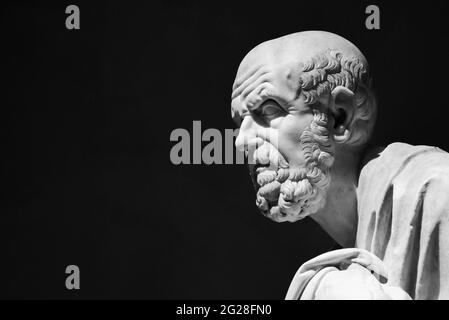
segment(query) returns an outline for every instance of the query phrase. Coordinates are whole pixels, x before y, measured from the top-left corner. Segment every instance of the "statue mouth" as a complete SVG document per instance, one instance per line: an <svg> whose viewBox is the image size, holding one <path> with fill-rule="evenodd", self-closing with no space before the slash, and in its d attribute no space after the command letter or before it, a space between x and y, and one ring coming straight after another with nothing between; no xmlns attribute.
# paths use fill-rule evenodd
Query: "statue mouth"
<svg viewBox="0 0 449 320"><path fill-rule="evenodd" d="M292 167L282 153L271 143L267 142L254 151L253 157L254 161L249 165L249 170L251 178L256 194L256 205L261 213L268 218L277 222L281 222L288 221L293 222L302 219L308 215L318 207L315 200L319 197L317 183L322 174L319 168L312 168L306 165L297 165Z"/></svg>
<svg viewBox="0 0 449 320"><path fill-rule="evenodd" d="M259 190L260 186L257 181L257 177L260 172L262 168L267 168L271 165L269 164L249 164L249 170L251 178L254 188L256 191L257 192Z"/></svg>
<svg viewBox="0 0 449 320"><path fill-rule="evenodd" d="M288 169L289 165L286 159L272 143L266 141L256 149L249 157L249 171L256 194L256 204L263 215L269 217L271 214L271 208L278 206L280 186L285 179L280 180L278 175L280 171L284 171Z"/></svg>
<svg viewBox="0 0 449 320"><path fill-rule="evenodd" d="M254 165L250 165L250 174L254 189L256 193L256 203L259 210L264 216L269 217L271 216L271 208L272 208L278 205L278 194L275 194L275 196L267 199L265 199L267 205L261 206L259 201L261 201L259 192L261 188L266 187L268 183L261 183L258 179L259 175L265 172L271 171L277 167L271 164L256 164ZM271 182L275 181L274 178Z"/></svg>
<svg viewBox="0 0 449 320"><path fill-rule="evenodd" d="M268 145L263 149L255 151L254 164L249 164L249 170L251 178L256 194L256 205L261 213L266 217L274 221L279 222L289 221L292 222L303 219L308 215L317 210L320 195L319 193L320 189L316 184L326 180L321 179L322 174L320 168L311 168L306 165L296 166L291 166L279 151L273 145Z"/></svg>

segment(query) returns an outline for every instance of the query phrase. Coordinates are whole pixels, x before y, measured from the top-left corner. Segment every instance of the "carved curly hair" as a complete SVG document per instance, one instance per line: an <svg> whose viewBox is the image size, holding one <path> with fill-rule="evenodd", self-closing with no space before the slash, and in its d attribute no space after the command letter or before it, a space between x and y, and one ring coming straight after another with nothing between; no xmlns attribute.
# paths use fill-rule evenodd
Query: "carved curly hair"
<svg viewBox="0 0 449 320"><path fill-rule="evenodd" d="M377 106L374 94L371 85L371 79L368 72L368 66L364 65L359 59L353 56L345 56L337 50L328 50L316 56L302 66L302 73L300 77L300 93L304 98L305 104L314 105L323 94L329 94L336 86L343 86L349 89L355 94L356 108L353 119L350 124L352 131L348 143L359 145L364 143L369 139L375 120Z"/></svg>

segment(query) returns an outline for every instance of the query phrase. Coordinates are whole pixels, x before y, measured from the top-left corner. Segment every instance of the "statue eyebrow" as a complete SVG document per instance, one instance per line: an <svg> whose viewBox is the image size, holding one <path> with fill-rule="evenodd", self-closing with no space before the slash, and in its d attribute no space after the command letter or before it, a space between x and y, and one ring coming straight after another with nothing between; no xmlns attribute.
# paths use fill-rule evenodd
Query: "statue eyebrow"
<svg viewBox="0 0 449 320"><path fill-rule="evenodd" d="M250 115L250 111L247 109L246 109L241 112L242 113L236 112L235 111L232 118L235 123L239 126L240 126L242 122L244 117Z"/></svg>
<svg viewBox="0 0 449 320"><path fill-rule="evenodd" d="M264 69L262 65L258 65L245 74L241 76L235 81L234 85L234 89L231 98L233 99L242 93L245 89L247 87L254 81L261 76L269 72Z"/></svg>

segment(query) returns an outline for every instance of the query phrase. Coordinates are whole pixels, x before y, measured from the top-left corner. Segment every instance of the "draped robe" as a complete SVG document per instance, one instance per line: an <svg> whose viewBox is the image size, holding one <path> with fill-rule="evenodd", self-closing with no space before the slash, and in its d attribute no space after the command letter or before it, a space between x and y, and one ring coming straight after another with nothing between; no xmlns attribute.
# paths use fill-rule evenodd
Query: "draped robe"
<svg viewBox="0 0 449 320"><path fill-rule="evenodd" d="M347 249L328 252L306 263L298 270L287 294L287 299L299 299L304 292L318 292L324 278L317 276L330 269L340 271L345 270L364 249L379 259L372 265L383 270L388 274L385 286L401 289L413 299L449 299L449 153L435 147L423 146L413 146L403 143L392 143L364 165L360 173L357 191L358 224L355 247L352 252ZM369 289L377 292L381 286ZM307 293L307 298L313 299L313 295ZM369 268L368 264L362 264L363 268Z"/></svg>

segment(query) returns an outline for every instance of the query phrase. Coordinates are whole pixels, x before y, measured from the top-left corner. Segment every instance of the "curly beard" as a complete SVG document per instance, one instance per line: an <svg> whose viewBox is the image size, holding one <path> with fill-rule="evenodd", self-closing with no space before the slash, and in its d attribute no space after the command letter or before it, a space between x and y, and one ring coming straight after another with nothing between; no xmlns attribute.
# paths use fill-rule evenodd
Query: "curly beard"
<svg viewBox="0 0 449 320"><path fill-rule="evenodd" d="M254 160L259 165L252 174L257 191L256 205L263 214L273 220L279 222L289 221L294 222L314 213L321 209L325 204L326 195L330 182L330 169L334 160L333 151L327 128L328 119L326 114L315 111L313 121L302 133L300 137L300 145L305 158L305 164L301 166L290 167L287 162L275 147L267 141L254 151ZM267 165L262 167L261 163Z"/></svg>

